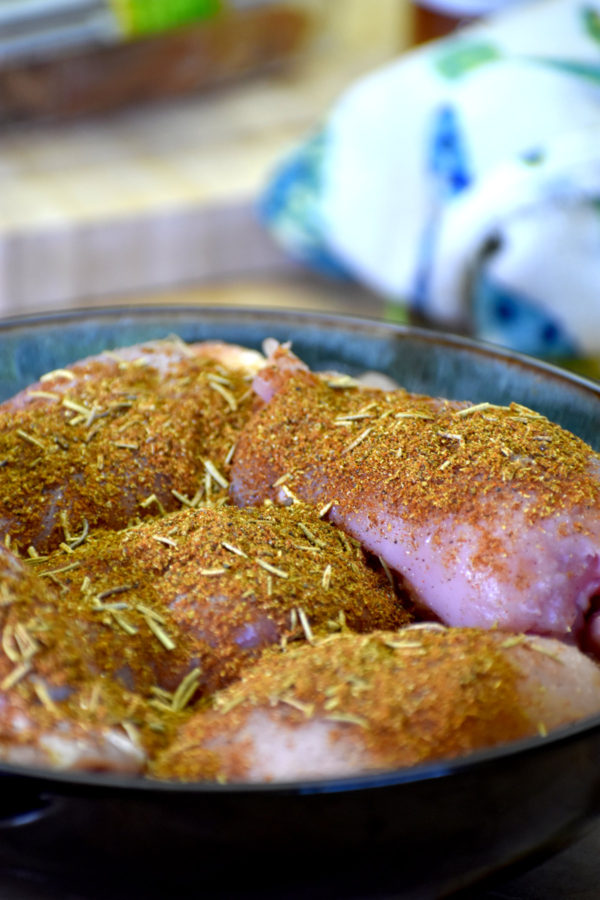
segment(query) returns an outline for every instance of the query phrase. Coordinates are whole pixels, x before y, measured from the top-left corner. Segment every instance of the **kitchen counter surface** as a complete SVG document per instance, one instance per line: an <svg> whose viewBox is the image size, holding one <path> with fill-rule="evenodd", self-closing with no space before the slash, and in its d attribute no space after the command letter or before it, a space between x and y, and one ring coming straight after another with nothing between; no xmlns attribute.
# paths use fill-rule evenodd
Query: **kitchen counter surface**
<svg viewBox="0 0 600 900"><path fill-rule="evenodd" d="M407 4L391 0L372 0L367 17L362 0L345 0L336 5L336 17L321 4L314 38L298 57L281 68L168 102L149 104L96 117L68 121L30 122L2 128L0 151L0 315L77 306L126 294L169 290L216 279L287 273L292 265L260 225L256 212L257 201L275 167L288 151L320 125L334 99L360 75L388 61L407 44Z"/></svg>

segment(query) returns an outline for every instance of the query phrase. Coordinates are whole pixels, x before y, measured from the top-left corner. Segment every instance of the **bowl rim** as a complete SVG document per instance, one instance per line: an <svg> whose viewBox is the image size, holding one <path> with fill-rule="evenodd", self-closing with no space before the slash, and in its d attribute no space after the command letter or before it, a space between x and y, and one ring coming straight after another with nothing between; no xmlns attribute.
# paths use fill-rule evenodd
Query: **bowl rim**
<svg viewBox="0 0 600 900"><path fill-rule="evenodd" d="M38 790L51 792L59 786L64 794L86 792L86 796L167 795L199 797L213 795L303 795L378 790L413 783L447 778L476 768L480 769L577 741L582 737L600 736L600 713L553 730L546 735L537 735L470 752L464 755L422 764L338 777L317 777L272 783L185 781L160 780L145 776L130 776L111 773L58 770L0 762L0 784L7 778L25 780ZM160 302L149 303L126 304L75 308L15 315L0 319L0 341L12 331L37 329L64 324L83 324L87 320L123 319L174 314L192 319L196 316L227 319L234 313L238 324L276 319L278 324L318 325L333 330L340 327L354 331L380 332L406 339L415 338L427 344L450 347L485 356L569 383L594 395L600 404L600 384L550 362L464 335L349 313L283 309L276 307L259 307Z"/></svg>
<svg viewBox="0 0 600 900"><path fill-rule="evenodd" d="M425 343L448 346L491 357L566 381L597 396L600 395L600 384L585 376L562 367L558 363L545 360L458 332L447 332L424 326L395 322L372 316L341 312L322 312L315 310L295 310L277 307L228 306L215 304L170 302L138 303L134 301L128 304L111 304L88 307L78 307L11 315L0 318L0 335L11 331L35 327L82 323L87 319L98 318L102 320L165 314L210 316L225 319L234 313L239 324L246 320L262 321L276 316L282 323L317 324L332 328L341 325L352 331L369 330L373 332L380 331L406 338L414 337Z"/></svg>

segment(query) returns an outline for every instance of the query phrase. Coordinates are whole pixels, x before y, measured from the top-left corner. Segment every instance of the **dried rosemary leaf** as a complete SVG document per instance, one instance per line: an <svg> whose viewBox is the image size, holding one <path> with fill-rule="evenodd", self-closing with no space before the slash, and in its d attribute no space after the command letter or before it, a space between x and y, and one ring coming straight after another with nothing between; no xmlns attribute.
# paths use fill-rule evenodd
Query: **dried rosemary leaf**
<svg viewBox="0 0 600 900"><path fill-rule="evenodd" d="M258 565L268 572L278 577L287 579L289 577L289 573L273 565L262 559L257 557L255 560Z"/></svg>
<svg viewBox="0 0 600 900"><path fill-rule="evenodd" d="M13 687L31 671L32 667L32 663L28 660L17 664L13 670L0 682L0 690L7 691Z"/></svg>
<svg viewBox="0 0 600 900"><path fill-rule="evenodd" d="M210 380L209 385L212 389L218 392L225 400L231 411L236 411L238 407L236 399L230 391L222 385L217 382Z"/></svg>
<svg viewBox="0 0 600 900"><path fill-rule="evenodd" d="M353 441L341 452L345 453L349 453L361 444L368 436L372 431L373 427L367 428Z"/></svg>
<svg viewBox="0 0 600 900"><path fill-rule="evenodd" d="M47 449L43 442L36 438L36 437L21 429L16 429L16 434L24 440L29 443L36 446L43 450Z"/></svg>
<svg viewBox="0 0 600 900"><path fill-rule="evenodd" d="M166 650L171 651L175 649L176 645L173 640L156 620L150 616L146 616L145 618L147 625Z"/></svg>
<svg viewBox="0 0 600 900"><path fill-rule="evenodd" d="M325 716L324 718L330 721L357 725L362 728L368 728L369 722L362 717L349 713L340 712L338 713L332 713Z"/></svg>
<svg viewBox="0 0 600 900"><path fill-rule="evenodd" d="M207 472L214 481L221 487L225 489L228 488L229 484L228 480L222 475L214 464L209 460L204 460L203 463L205 468Z"/></svg>

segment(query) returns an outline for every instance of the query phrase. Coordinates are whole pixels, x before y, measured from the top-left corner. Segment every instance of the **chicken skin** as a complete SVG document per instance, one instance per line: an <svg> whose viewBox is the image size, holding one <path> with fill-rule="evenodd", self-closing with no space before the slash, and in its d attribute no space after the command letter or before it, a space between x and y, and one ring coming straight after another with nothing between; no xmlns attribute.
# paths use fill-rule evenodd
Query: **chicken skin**
<svg viewBox="0 0 600 900"><path fill-rule="evenodd" d="M73 768L142 769L148 756L153 756L195 700L229 683L269 645L306 640L347 627L360 631L400 627L410 621L382 568L368 564L360 547L305 506L291 509L272 507L253 511L222 507L182 510L119 532L98 530L78 547L22 562L3 549L5 572L0 581L10 593L4 606L0 662L0 758Z"/></svg>
<svg viewBox="0 0 600 900"><path fill-rule="evenodd" d="M332 373L314 374L284 346L267 345L268 357L220 342L188 345L174 338L106 353L49 374L0 408L0 760L66 769L104 770L166 778L262 781L345 775L443 759L552 729L600 710L600 668L572 644L600 657L600 458L586 444L530 409L429 398L381 383L366 385Z"/></svg>
<svg viewBox="0 0 600 900"><path fill-rule="evenodd" d="M433 625L365 635L345 634L333 636L313 646L298 647L283 654L270 652L236 684L214 696L210 710L196 712L181 728L171 746L157 758L151 773L162 778L257 782L347 776L445 759L520 738L538 735L600 711L600 669L579 650L552 639L472 629L447 629Z"/></svg>
<svg viewBox="0 0 600 900"><path fill-rule="evenodd" d="M128 728L126 713L133 698L115 692L97 670L93 676L77 661L91 655L90 634L81 621L64 616L58 592L52 582L41 577L4 548L0 547L0 615L1 637L0 668L0 760L23 765L78 769L114 770L126 773L139 773L145 758L134 727ZM103 693L111 696L110 715Z"/></svg>
<svg viewBox="0 0 600 900"><path fill-rule="evenodd" d="M240 506L262 503L266 498L284 504L299 498L329 512L328 517L399 573L417 605L447 624L536 633L576 641L600 655L600 621L597 610L600 587L600 458L585 443L535 412L514 403L507 408L485 403L474 405L410 394L403 390L376 390L346 380L315 376L281 346L254 380L254 389L265 404L246 425L236 449L231 477L231 497Z"/></svg>
<svg viewBox="0 0 600 900"><path fill-rule="evenodd" d="M41 555L72 541L96 527L122 528L132 521L225 493L231 448L253 405L248 381L264 360L260 354L231 345L215 343L188 344L172 339L107 352L51 373L0 406L0 535L24 553L31 546Z"/></svg>

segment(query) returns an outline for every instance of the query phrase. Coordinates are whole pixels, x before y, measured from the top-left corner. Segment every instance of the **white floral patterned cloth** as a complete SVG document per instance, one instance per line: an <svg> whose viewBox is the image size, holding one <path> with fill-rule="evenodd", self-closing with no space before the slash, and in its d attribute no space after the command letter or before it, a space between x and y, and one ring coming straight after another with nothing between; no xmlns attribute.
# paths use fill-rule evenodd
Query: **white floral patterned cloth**
<svg viewBox="0 0 600 900"><path fill-rule="evenodd" d="M361 280L389 299L405 304L444 327L469 330L478 336L529 353L555 358L600 354L600 0L543 0L521 5L410 52L348 88L320 129L283 162L266 189L261 204L263 219L292 254L325 271Z"/></svg>

